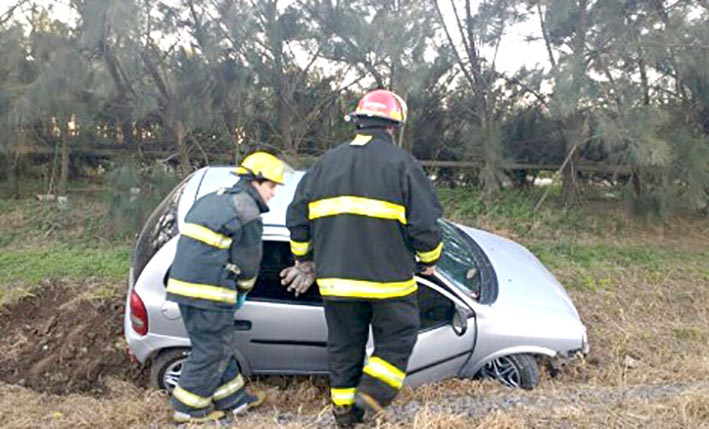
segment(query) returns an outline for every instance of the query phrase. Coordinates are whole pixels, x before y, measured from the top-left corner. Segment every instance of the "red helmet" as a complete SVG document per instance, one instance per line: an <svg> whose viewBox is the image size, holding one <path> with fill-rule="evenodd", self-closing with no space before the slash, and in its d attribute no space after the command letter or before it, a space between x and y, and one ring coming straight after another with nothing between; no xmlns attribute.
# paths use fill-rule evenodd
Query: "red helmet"
<svg viewBox="0 0 709 429"><path fill-rule="evenodd" d="M398 95L390 91L382 89L377 89L366 94L361 98L354 112L349 115L358 118L379 118L392 121L399 125L404 125L407 118L407 106L405 101Z"/></svg>

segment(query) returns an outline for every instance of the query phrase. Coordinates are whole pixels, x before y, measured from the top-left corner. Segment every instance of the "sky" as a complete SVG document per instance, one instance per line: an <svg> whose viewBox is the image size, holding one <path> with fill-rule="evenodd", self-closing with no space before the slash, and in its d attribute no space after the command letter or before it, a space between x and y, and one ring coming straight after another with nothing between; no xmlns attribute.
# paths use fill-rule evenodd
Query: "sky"
<svg viewBox="0 0 709 429"><path fill-rule="evenodd" d="M530 68L537 66L548 66L547 54L541 36L540 26L536 15L530 15L528 21L514 25L508 28L499 48L496 60L497 70L512 74L523 66ZM68 1L56 0L43 0L47 4L53 4L53 12L57 19L65 21L71 20L74 14L67 5ZM453 25L454 17L448 0L439 0L442 11L447 21ZM0 0L0 17L15 4L18 0ZM295 0L282 0L282 7L286 7ZM457 35L457 30L450 32L457 43L460 39ZM530 42L526 40L527 36L532 36L535 40ZM491 57L492 52L485 52L486 57ZM480 0L474 1L474 3L480 3Z"/></svg>

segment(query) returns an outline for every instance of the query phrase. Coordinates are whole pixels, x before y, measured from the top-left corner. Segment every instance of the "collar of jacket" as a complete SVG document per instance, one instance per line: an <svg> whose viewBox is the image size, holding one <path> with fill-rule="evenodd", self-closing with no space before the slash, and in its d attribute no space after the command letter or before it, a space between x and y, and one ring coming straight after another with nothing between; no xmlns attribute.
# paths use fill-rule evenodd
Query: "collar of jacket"
<svg viewBox="0 0 709 429"><path fill-rule="evenodd" d="M255 201L261 213L265 213L269 211L269 208L256 189L251 185L249 180L245 179L241 179L231 188L229 192L232 193L245 192L252 197Z"/></svg>
<svg viewBox="0 0 709 429"><path fill-rule="evenodd" d="M394 145L394 137L387 132L386 129L380 128L364 128L356 130L358 135L370 135L377 139L381 139L385 141L390 142Z"/></svg>

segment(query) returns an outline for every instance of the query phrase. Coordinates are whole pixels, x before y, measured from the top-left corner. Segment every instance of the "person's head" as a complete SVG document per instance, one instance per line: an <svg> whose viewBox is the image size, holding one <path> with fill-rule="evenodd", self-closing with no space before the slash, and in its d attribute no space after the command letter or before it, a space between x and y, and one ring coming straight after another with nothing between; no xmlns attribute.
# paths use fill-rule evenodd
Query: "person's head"
<svg viewBox="0 0 709 429"><path fill-rule="evenodd" d="M266 203L275 196L277 185L282 185L284 181L285 176L293 171L289 165L270 154L263 152L254 152L246 157L241 164L236 170L236 174L249 181L250 185L254 188Z"/></svg>
<svg viewBox="0 0 709 429"><path fill-rule="evenodd" d="M366 93L359 101L355 111L349 114L346 118L355 122L358 129L383 129L393 136L396 130L404 127L406 122L408 110L406 103L401 97L393 92L383 89L378 89Z"/></svg>

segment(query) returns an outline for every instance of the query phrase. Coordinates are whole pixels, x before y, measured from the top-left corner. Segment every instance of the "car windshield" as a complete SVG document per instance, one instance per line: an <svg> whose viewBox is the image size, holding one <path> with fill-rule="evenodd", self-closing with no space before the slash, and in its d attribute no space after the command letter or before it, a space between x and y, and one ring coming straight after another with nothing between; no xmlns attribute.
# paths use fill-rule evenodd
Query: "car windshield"
<svg viewBox="0 0 709 429"><path fill-rule="evenodd" d="M476 299L480 296L482 281L482 274L480 264L469 244L464 238L458 228L448 221L440 220L439 224L441 227L444 250L441 257L436 265L438 273L450 281L453 285L472 297Z"/></svg>

